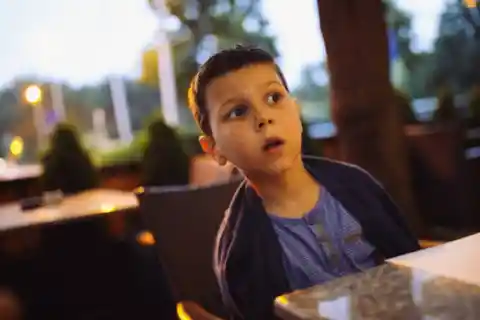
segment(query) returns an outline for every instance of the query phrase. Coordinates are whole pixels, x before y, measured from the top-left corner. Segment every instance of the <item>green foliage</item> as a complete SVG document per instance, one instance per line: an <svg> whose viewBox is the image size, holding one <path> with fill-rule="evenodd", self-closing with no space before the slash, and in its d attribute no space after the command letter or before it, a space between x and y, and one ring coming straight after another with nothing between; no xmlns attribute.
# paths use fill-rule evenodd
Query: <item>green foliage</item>
<svg viewBox="0 0 480 320"><path fill-rule="evenodd" d="M13 129L14 123L19 121L22 114L21 110L21 106L18 100L14 89L8 88L3 91L0 91L0 135Z"/></svg>
<svg viewBox="0 0 480 320"><path fill-rule="evenodd" d="M434 68L433 77L434 85L438 86L446 84L452 87L453 92L459 93L468 91L474 85L480 83L480 72L478 72L480 64L480 43L479 39L475 37L475 31L468 19L471 10L466 10L462 1L455 1L447 4L445 11L441 14L439 29L439 35L435 43L434 50Z"/></svg>
<svg viewBox="0 0 480 320"><path fill-rule="evenodd" d="M407 84L407 88L409 93L412 97L416 99L420 98L431 97L435 95L435 88L433 75L435 66L435 57L434 53L428 52L422 52L420 53L415 53L411 58L411 64L413 67L409 71L409 75Z"/></svg>
<svg viewBox="0 0 480 320"><path fill-rule="evenodd" d="M438 104L433 116L433 120L436 122L446 122L458 119L457 118L456 109L454 100L454 96L451 90L446 87L442 87L439 92L438 99Z"/></svg>
<svg viewBox="0 0 480 320"><path fill-rule="evenodd" d="M141 162L143 158L146 149L149 143L149 138L148 127L153 123L157 121L161 121L162 117L160 113L156 111L147 117L144 117L143 122L142 129L136 132L133 139L131 143L125 146L120 147L110 151L102 153L100 163L103 166L115 164L119 163L134 162Z"/></svg>
<svg viewBox="0 0 480 320"><path fill-rule="evenodd" d="M17 79L0 89L0 142L9 136L20 136L24 141L24 151L19 161L22 162L32 162L38 159L36 150L37 146L37 134L33 118L33 108L25 101L23 96L25 88L32 83L40 84L43 88L42 82L37 79L24 79ZM50 98L48 90L45 90L43 99L48 104Z"/></svg>
<svg viewBox="0 0 480 320"><path fill-rule="evenodd" d="M293 92L295 96L302 100L309 101L328 101L329 97L329 89L327 85L319 83L317 79L317 75L321 73L325 73L325 69L323 64L313 64L305 66L301 73L301 83Z"/></svg>
<svg viewBox="0 0 480 320"><path fill-rule="evenodd" d="M83 147L79 139L75 128L68 124L63 123L56 126L50 143L50 147L42 158L42 162L44 171L41 179L43 190L49 191L54 190L60 190L67 194L79 192L96 187L99 181L98 174L92 162L88 153Z"/></svg>
<svg viewBox="0 0 480 320"><path fill-rule="evenodd" d="M319 76L326 74L323 64L312 64L304 67L301 73L301 80L300 85L293 90L292 94L299 100L301 107L303 117L309 121L328 121L330 117L329 110L329 88L327 84L323 84L318 81Z"/></svg>
<svg viewBox="0 0 480 320"><path fill-rule="evenodd" d="M385 2L387 10L386 11L386 21L390 29L395 33L395 37L397 42L398 53L400 57L404 62L409 70L412 70L414 67L414 63L412 60L415 55L411 50L411 15L399 8L393 0L388 0L383 2Z"/></svg>
<svg viewBox="0 0 480 320"><path fill-rule="evenodd" d="M190 161L188 156L184 150L180 139L175 130L169 126L161 119L157 119L150 124L148 130L148 144L145 150L142 162L142 184L148 186L177 185L186 185L189 181L189 171Z"/></svg>
<svg viewBox="0 0 480 320"><path fill-rule="evenodd" d="M414 98L428 97L434 94L434 88L432 84L432 73L434 65L434 56L432 53L420 52L414 52L411 50L412 44L412 32L411 15L401 9L396 5L396 1L391 0L387 0L383 2L386 4L387 12L386 18L389 29L393 31L397 43L398 57L404 64L408 72L408 80L405 84L405 90Z"/></svg>
<svg viewBox="0 0 480 320"><path fill-rule="evenodd" d="M180 30L170 35L173 45L173 52L175 66L177 89L180 102L185 102L187 89L192 78L198 70L199 64L215 51L231 47L237 43L252 44L261 47L276 56L278 55L273 37L268 35L267 29L268 25L267 21L261 14L261 2L254 0L172 0L166 2L169 10L181 23ZM158 80L156 71L158 67L158 63L155 52L147 49L143 56L143 72L142 79L145 83L156 84ZM149 0L149 5L153 4L152 0Z"/></svg>
<svg viewBox="0 0 480 320"><path fill-rule="evenodd" d="M136 133L131 143L125 146L120 147L110 151L101 153L98 160L98 164L101 166L107 166L120 163L139 162L141 161L147 145L148 143L148 137L147 133L143 130Z"/></svg>
<svg viewBox="0 0 480 320"><path fill-rule="evenodd" d="M137 131L131 143L107 152L98 151L99 156L98 165L105 166L120 163L137 162L141 162L148 146L150 142L149 129L153 124L159 121L163 123L162 116L157 106L157 110L143 120L142 129ZM198 129L194 130L190 130L183 128L170 128L176 132L176 136L179 140L183 149L189 156L197 154L200 152L199 148L198 137L200 133Z"/></svg>

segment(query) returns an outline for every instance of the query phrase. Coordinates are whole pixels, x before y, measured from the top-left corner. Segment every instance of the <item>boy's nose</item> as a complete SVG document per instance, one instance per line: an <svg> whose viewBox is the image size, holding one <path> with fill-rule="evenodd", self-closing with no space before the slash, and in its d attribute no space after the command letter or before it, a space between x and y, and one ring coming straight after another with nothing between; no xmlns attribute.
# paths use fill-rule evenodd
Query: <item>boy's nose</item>
<svg viewBox="0 0 480 320"><path fill-rule="evenodd" d="M258 117L256 120L256 122L255 127L257 131L261 131L266 125L270 125L274 123L274 120L271 118L262 117Z"/></svg>

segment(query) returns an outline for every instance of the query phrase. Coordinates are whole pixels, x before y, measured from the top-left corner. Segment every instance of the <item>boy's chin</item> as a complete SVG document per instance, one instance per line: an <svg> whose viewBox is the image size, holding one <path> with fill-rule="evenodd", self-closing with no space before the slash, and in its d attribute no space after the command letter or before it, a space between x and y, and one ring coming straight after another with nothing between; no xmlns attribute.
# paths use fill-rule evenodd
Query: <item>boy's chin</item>
<svg viewBox="0 0 480 320"><path fill-rule="evenodd" d="M264 174L271 175L278 175L283 174L283 173L296 167L296 161L299 159L287 157L282 157L272 161L264 164L263 168L259 168Z"/></svg>

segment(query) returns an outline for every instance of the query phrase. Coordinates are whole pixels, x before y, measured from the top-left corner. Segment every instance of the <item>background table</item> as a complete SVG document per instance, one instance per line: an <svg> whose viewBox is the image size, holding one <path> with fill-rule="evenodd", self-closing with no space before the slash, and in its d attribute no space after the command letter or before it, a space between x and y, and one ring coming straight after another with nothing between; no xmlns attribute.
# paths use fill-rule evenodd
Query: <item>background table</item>
<svg viewBox="0 0 480 320"><path fill-rule="evenodd" d="M4 168L0 168L0 182L4 182L8 181L25 179L32 178L37 178L41 175L43 170L41 165L17 165L15 166L9 166Z"/></svg>
<svg viewBox="0 0 480 320"><path fill-rule="evenodd" d="M123 211L137 208L138 204L135 195L131 192L103 189L94 189L74 195L65 197L61 203L57 205L41 207L32 210L22 211L19 203L15 203L0 205L0 232L39 225L56 223L98 215L103 215L117 211Z"/></svg>

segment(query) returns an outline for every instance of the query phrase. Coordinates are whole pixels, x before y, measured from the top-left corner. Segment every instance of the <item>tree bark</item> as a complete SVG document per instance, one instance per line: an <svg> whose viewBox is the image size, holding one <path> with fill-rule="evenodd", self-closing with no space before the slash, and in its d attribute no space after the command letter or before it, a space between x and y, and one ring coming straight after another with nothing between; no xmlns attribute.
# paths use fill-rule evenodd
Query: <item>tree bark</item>
<svg viewBox="0 0 480 320"><path fill-rule="evenodd" d="M325 43L330 78L332 118L337 128L337 134L342 160L356 164L365 169L381 182L397 203L413 230L418 234L421 230L421 222L416 212L412 192L403 127L397 110L394 105L394 96L389 75L389 62L387 32L384 17L384 6L381 0L317 0L321 27Z"/></svg>

